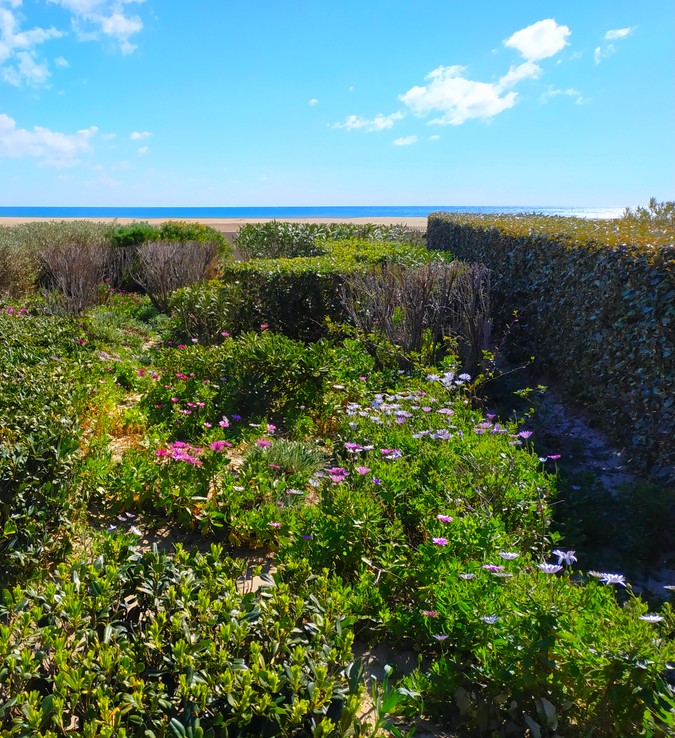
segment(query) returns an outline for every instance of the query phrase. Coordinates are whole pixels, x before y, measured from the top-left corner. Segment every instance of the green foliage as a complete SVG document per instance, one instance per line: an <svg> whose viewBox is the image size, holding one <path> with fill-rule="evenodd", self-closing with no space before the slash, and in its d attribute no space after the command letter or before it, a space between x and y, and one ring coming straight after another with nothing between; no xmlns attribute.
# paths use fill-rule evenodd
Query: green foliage
<svg viewBox="0 0 675 738"><path fill-rule="evenodd" d="M268 417L289 426L302 411L302 407L319 404L324 390L324 380L327 370L323 348L320 344L306 346L277 333L245 334L238 340L226 338L223 344L209 348L198 345L164 350L158 361L161 374L143 399L142 405L147 409L150 422L162 424L180 439L198 438L203 431L203 422L217 423L223 415L230 419L234 414L250 420Z"/></svg>
<svg viewBox="0 0 675 738"><path fill-rule="evenodd" d="M38 315L19 313L0 315L0 396L2 400L0 419L0 578L6 581L20 574L24 576L34 567L52 557L58 559L68 547L68 530L77 504L72 496L71 484L74 461L80 438L79 415L83 411L87 394L85 351L79 342L77 325L66 321Z"/></svg>
<svg viewBox="0 0 675 738"><path fill-rule="evenodd" d="M651 224L675 225L675 202L670 201L659 203L655 198L651 198L647 207L638 207L634 210L626 208L622 217L624 221L633 222L639 222Z"/></svg>
<svg viewBox="0 0 675 738"><path fill-rule="evenodd" d="M594 417L607 432L631 448L633 460L647 467L669 468L672 462L672 441L675 430L675 403L672 397L672 333L675 316L675 287L673 281L673 227L658 220L626 219L606 222L532 216L497 217L438 214L429 217L429 247L450 250L460 259L481 261L495 271L496 313L506 324L518 310L519 339L527 354L535 353L578 399L592 409Z"/></svg>
<svg viewBox="0 0 675 738"><path fill-rule="evenodd" d="M326 253L326 243L331 241L348 240L354 239L395 243L405 243L420 246L424 245L424 234L417 230L409 228L403 225L385 226L370 224L336 223L328 224L269 221L258 224L248 224L241 227L235 238L235 246L244 259L271 259L321 256Z"/></svg>
<svg viewBox="0 0 675 738"><path fill-rule="evenodd" d="M181 288L172 294L169 307L175 322L173 337L180 341L196 339L201 343L216 343L221 341L223 336L231 326L232 305L237 302L237 290L224 285L217 279Z"/></svg>
<svg viewBox="0 0 675 738"><path fill-rule="evenodd" d="M360 239L342 241L325 241L322 245L322 255L290 258L259 259L243 262L233 262L224 267L221 278L226 285L239 287L238 298L232 308L232 324L235 331L255 329L262 323L293 338L315 339L324 334L326 318L335 321L342 320L346 314L341 297L341 287L347 276L366 271L376 265L388 264L419 265L432 258L425 248L413 245Z"/></svg>
<svg viewBox="0 0 675 738"><path fill-rule="evenodd" d="M158 240L160 236L159 230L145 221L128 223L111 227L111 241L114 248L126 248L135 247L148 240Z"/></svg>
<svg viewBox="0 0 675 738"><path fill-rule="evenodd" d="M359 688L344 675L351 659L352 635L344 605L329 592L327 578L318 577L293 594L284 584L271 581L257 594L244 594L235 584L243 569L239 563L222 557L222 549L213 546L209 554L190 556L180 548L172 559L156 551L142 555L116 542L105 542L98 557L59 570L40 595L32 589L4 590L0 616L0 726L6 735L63 734L74 727L83 736L258 736L345 735L348 729L358 729Z"/></svg>

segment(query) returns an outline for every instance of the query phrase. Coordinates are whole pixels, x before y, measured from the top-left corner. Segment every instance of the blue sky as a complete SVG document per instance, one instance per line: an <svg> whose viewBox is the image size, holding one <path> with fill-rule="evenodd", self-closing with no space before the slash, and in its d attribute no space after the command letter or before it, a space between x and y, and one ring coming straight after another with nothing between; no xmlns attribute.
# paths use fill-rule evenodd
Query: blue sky
<svg viewBox="0 0 675 738"><path fill-rule="evenodd" d="M0 0L0 205L187 206L326 205L496 205L625 206L675 198L675 4L670 0L569 0L565 2L480 0L471 3L423 0L287 0L10 0Z"/></svg>

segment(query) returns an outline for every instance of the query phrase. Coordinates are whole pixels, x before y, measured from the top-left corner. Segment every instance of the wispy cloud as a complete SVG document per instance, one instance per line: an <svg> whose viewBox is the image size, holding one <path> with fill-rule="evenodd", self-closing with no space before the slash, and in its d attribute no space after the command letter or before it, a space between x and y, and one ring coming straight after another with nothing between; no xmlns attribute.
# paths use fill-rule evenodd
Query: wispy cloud
<svg viewBox="0 0 675 738"><path fill-rule="evenodd" d="M94 126L69 134L52 130L46 127L36 126L31 130L23 128L18 128L15 120L5 114L0 114L0 158L36 158L41 166L64 167L76 165L78 155L92 150L91 141L96 134L98 129Z"/></svg>
<svg viewBox="0 0 675 738"><path fill-rule="evenodd" d="M310 106L314 106L318 104L319 103L318 99L314 98L313 98L308 101L308 105Z"/></svg>
<svg viewBox="0 0 675 738"><path fill-rule="evenodd" d="M636 27L625 27L625 28L609 30L604 34L604 39L610 41L620 40L625 38L634 31Z"/></svg>
<svg viewBox="0 0 675 738"><path fill-rule="evenodd" d="M609 29L604 35L604 40L611 42L606 44L597 46L594 51L594 60L596 64L600 64L605 59L611 56L616 52L616 48L612 41L620 41L625 39L637 28L635 26L616 29Z"/></svg>
<svg viewBox="0 0 675 738"><path fill-rule="evenodd" d="M413 144L418 141L418 137L415 135L411 135L404 137L400 137L392 141L394 146L405 146Z"/></svg>
<svg viewBox="0 0 675 738"><path fill-rule="evenodd" d="M347 117L344 123L335 123L330 127L337 128L342 128L348 130L357 130L362 129L368 132L377 132L389 129L393 127L395 121L402 119L405 115L399 111L386 116L380 113L371 119L363 118L356 115L351 115Z"/></svg>
<svg viewBox="0 0 675 738"><path fill-rule="evenodd" d="M572 88L562 89L549 85L547 91L542 94L540 99L543 104L556 97L565 96L574 98L575 103L579 105L589 104L590 100L589 98L585 98L578 89Z"/></svg>
<svg viewBox="0 0 675 738"><path fill-rule="evenodd" d="M148 131L133 131L130 135L130 139L134 141L138 141L149 138L154 134Z"/></svg>
<svg viewBox="0 0 675 738"><path fill-rule="evenodd" d="M142 4L145 0L48 0L48 2L55 4L69 11L72 15L72 26L81 40L94 40L103 37L108 37L117 43L122 53L126 55L132 53L138 47L130 41L131 37L139 33L143 27L143 22L138 15L127 14L126 6Z"/></svg>
<svg viewBox="0 0 675 738"><path fill-rule="evenodd" d="M64 57L60 56L54 60L55 65L60 68L67 68L70 66L68 61L64 58Z"/></svg>
<svg viewBox="0 0 675 738"><path fill-rule="evenodd" d="M142 156L146 154L151 150L148 146L143 146L138 148L138 154Z"/></svg>

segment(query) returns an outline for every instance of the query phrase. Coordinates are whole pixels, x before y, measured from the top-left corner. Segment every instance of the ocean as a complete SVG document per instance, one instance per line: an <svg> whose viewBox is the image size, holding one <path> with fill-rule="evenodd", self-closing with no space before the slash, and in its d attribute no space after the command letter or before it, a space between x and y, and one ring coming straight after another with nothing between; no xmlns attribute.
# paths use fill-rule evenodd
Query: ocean
<svg viewBox="0 0 675 738"><path fill-rule="evenodd" d="M0 207L0 217L35 218L122 218L145 219L152 218L199 219L211 218L218 219L259 219L316 218L362 218L377 217L392 218L425 217L437 211L496 214L535 213L554 216L563 216L593 219L607 219L621 217L624 208L562 207L521 206L515 207L434 205L430 206L327 206L257 207L23 207Z"/></svg>

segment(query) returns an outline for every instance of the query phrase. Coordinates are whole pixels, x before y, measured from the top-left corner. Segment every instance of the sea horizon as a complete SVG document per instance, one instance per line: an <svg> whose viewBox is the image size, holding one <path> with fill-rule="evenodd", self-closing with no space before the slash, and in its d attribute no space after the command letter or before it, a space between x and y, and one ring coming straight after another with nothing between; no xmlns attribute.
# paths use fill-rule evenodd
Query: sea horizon
<svg viewBox="0 0 675 738"><path fill-rule="evenodd" d="M222 219L347 218L414 218L425 217L434 212L494 214L539 214L552 216L575 217L590 219L608 219L620 217L625 208L619 207L522 206L451 206L447 205L409 206L330 206L199 207L176 207L170 206L148 207L44 206L0 206L0 218L121 218L144 219L156 218L197 219Z"/></svg>

